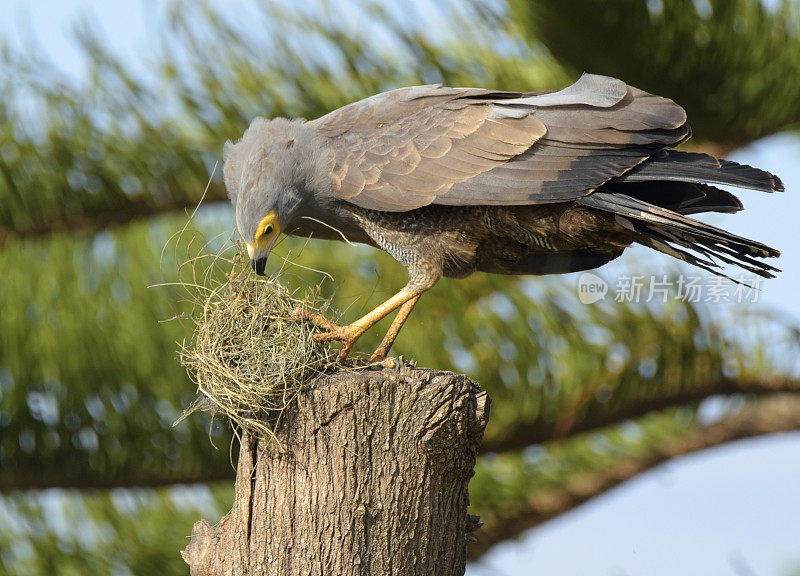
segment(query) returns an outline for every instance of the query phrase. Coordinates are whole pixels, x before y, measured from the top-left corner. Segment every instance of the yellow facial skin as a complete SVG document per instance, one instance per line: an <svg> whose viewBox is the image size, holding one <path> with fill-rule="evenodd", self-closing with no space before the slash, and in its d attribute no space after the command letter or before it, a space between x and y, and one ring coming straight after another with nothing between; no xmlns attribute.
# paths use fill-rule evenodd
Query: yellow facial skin
<svg viewBox="0 0 800 576"><path fill-rule="evenodd" d="M252 259L260 259L266 257L280 233L281 229L275 211L270 211L258 224L252 244L247 243L248 256Z"/></svg>

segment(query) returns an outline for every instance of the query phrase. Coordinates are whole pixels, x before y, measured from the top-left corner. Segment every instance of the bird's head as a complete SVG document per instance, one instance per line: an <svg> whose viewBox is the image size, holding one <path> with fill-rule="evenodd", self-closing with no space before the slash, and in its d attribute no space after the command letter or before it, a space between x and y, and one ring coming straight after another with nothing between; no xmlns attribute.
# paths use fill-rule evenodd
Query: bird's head
<svg viewBox="0 0 800 576"><path fill-rule="evenodd" d="M302 177L303 157L297 155L298 139L304 139L301 121L290 121L283 119L268 121L262 118L255 118L238 143L227 142L224 148L224 165L223 170L228 194L235 207L237 227L246 244L253 268L258 275L263 275L268 255L281 234L294 217L303 198L304 181Z"/></svg>
<svg viewBox="0 0 800 576"><path fill-rule="evenodd" d="M254 270L260 275L264 275L265 266L269 254L280 234L281 228L279 219L275 210L270 210L256 225L252 234L242 232L243 229L252 230L253 226L242 227L241 220L237 219L237 224L242 235L246 240L247 250Z"/></svg>

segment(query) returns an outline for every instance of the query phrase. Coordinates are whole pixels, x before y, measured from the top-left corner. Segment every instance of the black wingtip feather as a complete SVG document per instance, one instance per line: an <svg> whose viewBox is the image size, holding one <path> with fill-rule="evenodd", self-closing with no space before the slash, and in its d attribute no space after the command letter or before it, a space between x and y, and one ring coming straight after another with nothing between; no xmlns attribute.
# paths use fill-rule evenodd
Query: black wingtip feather
<svg viewBox="0 0 800 576"><path fill-rule="evenodd" d="M772 178L773 182L773 187L774 191L782 192L786 191L784 185L781 179L776 175L771 173L767 173Z"/></svg>
<svg viewBox="0 0 800 576"><path fill-rule="evenodd" d="M695 153L672 150L666 150L653 156L617 179L621 182L672 181L725 185L768 192L784 191L783 182L775 175L751 166L727 160L720 160L707 154Z"/></svg>

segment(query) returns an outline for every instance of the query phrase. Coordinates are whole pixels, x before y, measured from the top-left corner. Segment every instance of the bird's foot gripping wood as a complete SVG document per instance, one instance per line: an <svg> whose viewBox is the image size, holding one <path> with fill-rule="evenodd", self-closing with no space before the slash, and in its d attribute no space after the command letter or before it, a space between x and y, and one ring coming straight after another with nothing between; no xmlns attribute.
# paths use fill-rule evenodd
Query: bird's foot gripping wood
<svg viewBox="0 0 800 576"><path fill-rule="evenodd" d="M293 311L293 320L300 322L304 320L309 320L324 331L313 335L317 342L336 340L342 342L342 348L338 357L339 362L345 360L353 346L360 336L376 323L398 308L399 312L381 343L369 358L370 362L383 360L386 356L402 326L418 300L421 294L404 289L361 318L349 325L345 326L338 325L318 314L304 309L298 308Z"/></svg>

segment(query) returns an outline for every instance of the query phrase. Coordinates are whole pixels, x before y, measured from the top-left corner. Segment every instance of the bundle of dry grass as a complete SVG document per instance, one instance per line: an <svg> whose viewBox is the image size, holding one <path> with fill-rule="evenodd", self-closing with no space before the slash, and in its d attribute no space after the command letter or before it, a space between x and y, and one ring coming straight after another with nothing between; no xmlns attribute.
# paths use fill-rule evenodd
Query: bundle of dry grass
<svg viewBox="0 0 800 576"><path fill-rule="evenodd" d="M334 364L335 356L328 343L316 343L312 337L313 327L309 322L297 323L290 318L296 306L322 311L328 302L308 297L298 298L275 280L258 278L251 271L241 254L232 261L232 270L223 281L214 286L194 286L195 326L190 343L181 345L179 358L197 385L201 397L186 413L208 408L214 414L222 413L243 428L266 438L274 438L273 430L281 415L297 396L304 385L310 378ZM205 284L212 283L207 275Z"/></svg>

